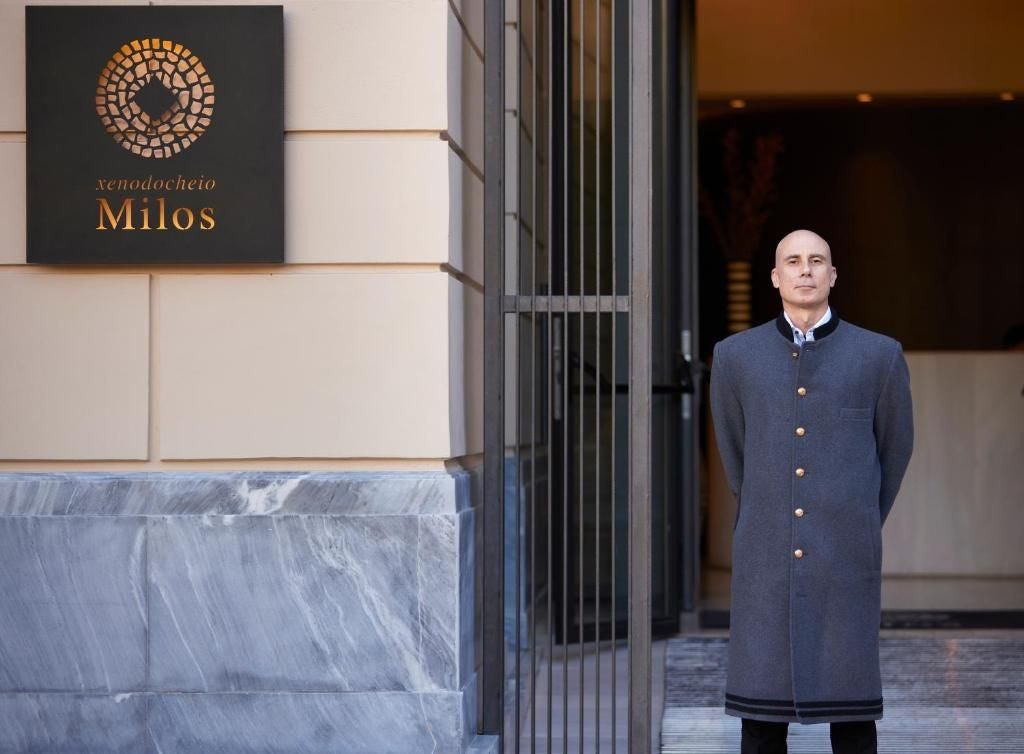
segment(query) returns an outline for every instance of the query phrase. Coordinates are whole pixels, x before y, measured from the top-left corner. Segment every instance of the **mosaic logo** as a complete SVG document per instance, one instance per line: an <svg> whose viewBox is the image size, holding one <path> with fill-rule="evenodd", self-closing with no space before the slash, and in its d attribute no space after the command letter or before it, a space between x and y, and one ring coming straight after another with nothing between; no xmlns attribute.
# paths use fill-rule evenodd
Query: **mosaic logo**
<svg viewBox="0 0 1024 754"><path fill-rule="evenodd" d="M117 50L99 75L96 93L96 110L105 129L124 149L144 158L169 158L188 148L210 127L215 99L213 82L202 61L192 51L180 44L158 38L134 39Z"/></svg>

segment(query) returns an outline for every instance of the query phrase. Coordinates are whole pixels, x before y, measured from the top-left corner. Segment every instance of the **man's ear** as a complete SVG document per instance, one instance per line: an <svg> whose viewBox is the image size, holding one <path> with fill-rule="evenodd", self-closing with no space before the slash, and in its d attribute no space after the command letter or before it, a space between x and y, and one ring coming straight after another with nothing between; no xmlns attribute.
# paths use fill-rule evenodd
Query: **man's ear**
<svg viewBox="0 0 1024 754"><path fill-rule="evenodd" d="M780 286L779 276L776 268L771 269L771 278L774 288L778 289Z"/></svg>
<svg viewBox="0 0 1024 754"><path fill-rule="evenodd" d="M831 273L831 277L830 288L834 286L838 276L837 268L833 266Z"/></svg>

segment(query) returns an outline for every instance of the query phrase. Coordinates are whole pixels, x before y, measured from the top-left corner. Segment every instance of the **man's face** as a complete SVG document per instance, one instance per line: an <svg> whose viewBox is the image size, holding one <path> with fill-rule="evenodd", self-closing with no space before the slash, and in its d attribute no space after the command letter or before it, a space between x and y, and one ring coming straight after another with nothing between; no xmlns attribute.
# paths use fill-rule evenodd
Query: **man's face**
<svg viewBox="0 0 1024 754"><path fill-rule="evenodd" d="M771 274L773 284L779 291L784 303L803 308L814 308L826 302L837 277L836 268L832 266L829 250L825 245L813 240L807 241L794 241L786 244L776 253L776 265Z"/></svg>

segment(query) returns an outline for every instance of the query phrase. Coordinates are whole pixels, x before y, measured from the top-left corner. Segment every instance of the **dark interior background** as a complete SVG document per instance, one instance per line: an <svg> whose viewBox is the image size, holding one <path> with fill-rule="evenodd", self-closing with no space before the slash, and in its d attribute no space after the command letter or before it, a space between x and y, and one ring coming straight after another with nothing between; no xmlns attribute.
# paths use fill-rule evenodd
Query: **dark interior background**
<svg viewBox="0 0 1024 754"><path fill-rule="evenodd" d="M722 138L732 128L738 129L745 170L757 137L778 133L783 141L774 176L775 190L752 263L754 324L776 317L781 305L769 277L777 240L794 228L805 227L820 233L830 244L839 276L829 302L845 320L898 338L906 350L979 350L1000 348L1010 327L1024 320L1024 108L1020 101L982 103L852 104L735 112L701 118L699 125L699 182L722 208L729 187L724 168ZM704 356L725 335L725 258L705 217L700 226L701 343Z"/></svg>

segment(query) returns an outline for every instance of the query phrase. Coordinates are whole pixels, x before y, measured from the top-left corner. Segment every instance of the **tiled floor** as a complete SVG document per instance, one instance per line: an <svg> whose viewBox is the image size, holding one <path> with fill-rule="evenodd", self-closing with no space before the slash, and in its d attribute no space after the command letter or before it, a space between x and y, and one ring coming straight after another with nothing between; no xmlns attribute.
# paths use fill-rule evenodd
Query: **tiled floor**
<svg viewBox="0 0 1024 754"><path fill-rule="evenodd" d="M1024 697L1024 631L882 631L882 637L918 638L932 643L932 651L922 656L920 644L909 653L918 665L903 665L904 681L886 680L886 717L878 723L880 754L988 752L992 754L1024 754L1024 715L1024 704L1012 700ZM620 642L614 652L607 641L601 647L600 670L596 652L591 644L581 657L576 645L568 647L568 658L556 647L551 665L538 657L535 695L525 689L519 712L520 741L508 738L504 750L511 754L594 754L627 751L628 666L626 642ZM720 700L687 706L664 695L667 640L654 641L652 656L652 752L706 754L739 752L739 721L722 713ZM975 610L1009 608L1024 609L1024 579L941 579L887 578L883 583L883 604L885 608ZM827 725L790 726L790 754L830 752ZM728 609L729 572L706 570L702 607ZM994 664L992 652L972 652L973 637L1011 639L1003 659ZM680 637L727 637L728 631L698 629L696 613L683 614ZM1004 706L987 706L974 694L974 703L964 704L964 693L979 688L1002 689ZM895 667L892 656L886 664Z"/></svg>
<svg viewBox="0 0 1024 754"><path fill-rule="evenodd" d="M878 724L880 754L907 754L911 752L1024 754L1024 631L923 632L883 631L880 650L886 715ZM726 638L696 635L672 641L667 648L667 691L660 752L664 754L714 754L739 752L740 721L722 714L721 695L725 680ZM830 752L828 725L790 725L790 753Z"/></svg>

